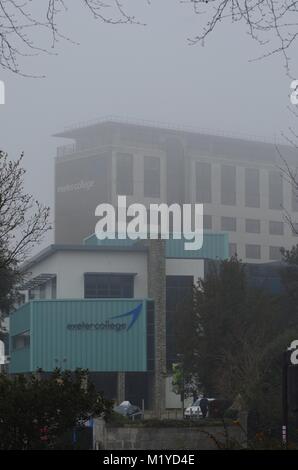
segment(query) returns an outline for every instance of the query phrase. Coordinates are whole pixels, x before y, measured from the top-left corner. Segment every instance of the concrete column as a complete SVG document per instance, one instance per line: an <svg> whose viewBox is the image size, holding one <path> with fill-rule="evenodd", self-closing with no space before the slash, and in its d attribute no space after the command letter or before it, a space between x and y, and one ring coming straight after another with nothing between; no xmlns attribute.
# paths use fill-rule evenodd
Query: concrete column
<svg viewBox="0 0 298 470"><path fill-rule="evenodd" d="M118 404L122 403L125 399L125 372L118 372L117 377L117 400Z"/></svg>
<svg viewBox="0 0 298 470"><path fill-rule="evenodd" d="M166 367L166 280L165 257L165 240L148 240L149 245L148 262L148 289L149 297L153 299L155 303L155 364L153 392L154 413L159 418L165 409L165 389Z"/></svg>

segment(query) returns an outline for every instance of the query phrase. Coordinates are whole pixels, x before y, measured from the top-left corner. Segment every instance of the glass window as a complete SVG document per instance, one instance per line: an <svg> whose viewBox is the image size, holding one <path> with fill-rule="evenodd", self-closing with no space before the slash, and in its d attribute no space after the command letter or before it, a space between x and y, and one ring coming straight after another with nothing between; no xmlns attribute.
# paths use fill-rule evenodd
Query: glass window
<svg viewBox="0 0 298 470"><path fill-rule="evenodd" d="M233 243L230 243L229 246L229 257L233 257L233 256L237 255L237 244Z"/></svg>
<svg viewBox="0 0 298 470"><path fill-rule="evenodd" d="M116 190L118 195L133 195L133 155L125 153L118 153L117 156L116 172L117 176L117 186Z"/></svg>
<svg viewBox="0 0 298 470"><path fill-rule="evenodd" d="M172 364L177 361L177 343L176 318L177 312L181 312L188 305L192 302L193 288L194 281L198 281L192 277L194 276L171 276L166 276L166 347L167 365L172 368Z"/></svg>
<svg viewBox="0 0 298 470"><path fill-rule="evenodd" d="M282 257L281 251L281 247L274 246L270 246L269 249L269 256L270 260L273 260L280 261Z"/></svg>
<svg viewBox="0 0 298 470"><path fill-rule="evenodd" d="M39 289L39 298L41 299L45 299L46 297L46 284L42 284Z"/></svg>
<svg viewBox="0 0 298 470"><path fill-rule="evenodd" d="M197 202L202 203L211 203L212 199L212 195L211 194L212 190L211 181L212 181L211 176L211 164L204 162L196 162L196 198Z"/></svg>
<svg viewBox="0 0 298 470"><path fill-rule="evenodd" d="M253 207L257 208L260 207L260 182L259 169L247 168L245 170L245 205L248 207Z"/></svg>
<svg viewBox="0 0 298 470"><path fill-rule="evenodd" d="M260 233L260 220L254 219L246 219L245 223L246 227L246 232L249 233Z"/></svg>
<svg viewBox="0 0 298 470"><path fill-rule="evenodd" d="M269 174L269 209L278 210L282 210L283 206L283 182L281 174L277 171L270 171Z"/></svg>
<svg viewBox="0 0 298 470"><path fill-rule="evenodd" d="M85 298L133 298L134 276L130 274L109 274L87 273L85 276Z"/></svg>
<svg viewBox="0 0 298 470"><path fill-rule="evenodd" d="M35 291L34 289L30 289L28 292L29 301L30 300L31 300L35 299Z"/></svg>
<svg viewBox="0 0 298 470"><path fill-rule="evenodd" d="M12 337L12 349L14 350L18 350L22 349L27 348L30 346L30 331L28 330Z"/></svg>
<svg viewBox="0 0 298 470"><path fill-rule="evenodd" d="M57 279L56 277L52 279L51 286L51 297L52 299L56 299L57 297Z"/></svg>
<svg viewBox="0 0 298 470"><path fill-rule="evenodd" d="M228 231L236 231L236 218L232 217L221 217L221 230Z"/></svg>
<svg viewBox="0 0 298 470"><path fill-rule="evenodd" d="M212 216L210 215L205 215L204 213L203 218L203 228L206 230L211 230L212 228Z"/></svg>
<svg viewBox="0 0 298 470"><path fill-rule="evenodd" d="M229 165L222 165L221 170L221 200L222 204L229 205L236 205L236 167Z"/></svg>
<svg viewBox="0 0 298 470"><path fill-rule="evenodd" d="M160 197L160 158L147 156L144 159L144 197Z"/></svg>
<svg viewBox="0 0 298 470"><path fill-rule="evenodd" d="M251 244L247 244L246 247L246 258L251 259L260 259L261 257L261 249L260 245Z"/></svg>
<svg viewBox="0 0 298 470"><path fill-rule="evenodd" d="M272 235L284 235L284 226L283 222L277 221L269 221L269 233Z"/></svg>

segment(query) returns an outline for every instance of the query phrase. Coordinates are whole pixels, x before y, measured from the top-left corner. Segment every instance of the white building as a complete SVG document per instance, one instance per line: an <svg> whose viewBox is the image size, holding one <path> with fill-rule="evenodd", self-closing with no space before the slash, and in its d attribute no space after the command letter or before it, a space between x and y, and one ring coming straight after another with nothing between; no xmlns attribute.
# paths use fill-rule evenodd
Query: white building
<svg viewBox="0 0 298 470"><path fill-rule="evenodd" d="M21 288L24 294L24 304L11 317L11 373L32 372L37 365L48 372L58 365L71 368L89 364L103 390L106 385L109 398L128 399L139 403L145 396L145 405L151 409L162 410L175 406L179 408L180 398L170 393L171 379L165 377L171 374L172 364L177 361L175 341L175 318L179 305L191 298L193 285L200 278L204 278L207 259L225 259L228 249L228 237L224 234L206 234L203 249L194 253L184 251L184 241L149 241L126 242L118 245L108 240L99 243L93 236L80 245L51 245L27 262L23 268L24 282ZM118 354L122 335L116 337L110 332L104 333L96 339L90 330L69 337L68 324L71 318L79 318L79 322L90 322L90 303L94 302L94 313L102 309L108 314L107 321L116 317L114 300L124 314L132 300L139 305L152 304L153 320L148 321L148 307L146 314L147 322L140 331L147 343L147 352L143 350L144 362L140 369L131 369L130 362L127 369L123 365L117 369L117 363L109 369L109 357ZM101 354L101 341L111 341L109 353L105 352L101 366L92 366L95 357ZM86 340L86 335L94 341L92 352L87 353L86 343L79 343ZM130 351L133 345L132 339L127 345ZM34 312L35 321L29 311ZM52 325L56 320L60 326ZM43 319L38 327L38 319ZM63 324L63 318L69 319Z"/></svg>

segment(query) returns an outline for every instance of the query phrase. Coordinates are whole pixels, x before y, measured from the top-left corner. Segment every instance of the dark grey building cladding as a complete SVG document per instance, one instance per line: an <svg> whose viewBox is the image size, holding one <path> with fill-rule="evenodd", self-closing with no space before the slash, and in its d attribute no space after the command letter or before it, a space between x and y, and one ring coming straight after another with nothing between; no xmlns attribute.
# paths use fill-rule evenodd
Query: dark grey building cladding
<svg viewBox="0 0 298 470"><path fill-rule="evenodd" d="M95 209L100 202L108 202L110 199L110 181L111 152L105 152L95 155L78 158L57 159L55 167L55 243L68 243L72 244L81 243L84 238L94 232L95 222L95 218L94 213Z"/></svg>

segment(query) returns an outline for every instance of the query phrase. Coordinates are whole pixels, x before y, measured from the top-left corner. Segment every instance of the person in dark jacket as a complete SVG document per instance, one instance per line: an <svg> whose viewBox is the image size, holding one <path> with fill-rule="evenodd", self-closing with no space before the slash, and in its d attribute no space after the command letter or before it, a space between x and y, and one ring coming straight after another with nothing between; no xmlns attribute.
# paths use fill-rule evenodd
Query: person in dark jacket
<svg viewBox="0 0 298 470"><path fill-rule="evenodd" d="M200 400L199 404L201 411L203 419L204 418L206 418L208 412L209 404L208 400L205 395L204 395L202 399Z"/></svg>

